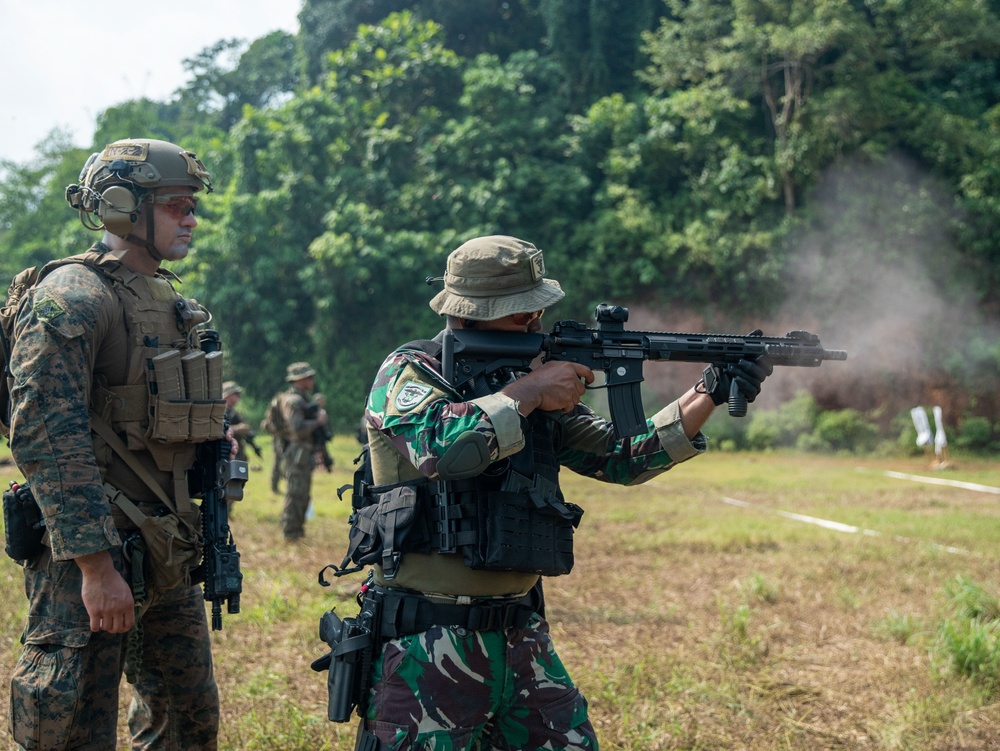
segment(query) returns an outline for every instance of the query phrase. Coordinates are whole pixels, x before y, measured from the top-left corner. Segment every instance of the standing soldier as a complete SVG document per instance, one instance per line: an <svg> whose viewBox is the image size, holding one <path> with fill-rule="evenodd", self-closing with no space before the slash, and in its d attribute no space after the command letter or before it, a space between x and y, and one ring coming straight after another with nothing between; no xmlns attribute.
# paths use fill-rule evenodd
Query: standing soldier
<svg viewBox="0 0 1000 751"><path fill-rule="evenodd" d="M286 541L293 542L301 539L304 535L304 522L309 507L315 446L313 434L316 429L325 426L328 421L326 410L321 407L311 408L311 393L315 385L315 372L307 362L296 362L287 367L286 381L292 385L279 396L282 436L284 443L283 458L287 485L281 519L282 531Z"/></svg>
<svg viewBox="0 0 1000 751"><path fill-rule="evenodd" d="M406 344L385 359L370 393L366 415L378 517L352 515L351 544L370 547L374 582L365 590L363 612L375 612L373 629L381 636L369 669L358 748L553 749L584 751L599 747L585 702L556 653L541 605L540 576L567 574L573 565L572 534L584 510L564 498L557 478L560 466L599 480L629 485L641 483L705 451L706 438L699 430L715 408L726 400L732 383L751 402L772 368L767 358L713 367L709 376L647 420L644 433L626 439L579 400L596 376L586 365L552 360L525 373L503 368L477 393L453 386L441 365L442 339ZM499 337L541 331L541 314L564 296L558 281L546 278L542 252L529 242L506 236L473 238L450 254L444 278L445 288L429 303L451 329L474 329Z"/></svg>
<svg viewBox="0 0 1000 751"><path fill-rule="evenodd" d="M194 466L197 442L224 438L220 359L200 350L197 326L210 318L205 308L176 294L163 263L184 259L191 242L199 191L211 191L210 175L195 154L169 142L140 138L114 142L88 159L76 184L67 187L66 197L87 228L105 232L86 253L50 263L39 272L40 282L25 291L16 316L10 368L13 381L10 444L14 460L27 479L45 523L44 548L23 564L29 617L21 639L24 649L12 674L10 730L18 746L31 749L116 749L119 687L124 669L134 689L128 720L133 748L217 749L219 707L204 600L190 576L200 557L200 509L189 496L187 475ZM171 555L186 562L175 578L143 580L143 569L131 565L147 553L154 578L160 562L136 531L140 516L174 517L194 537L177 536Z"/></svg>

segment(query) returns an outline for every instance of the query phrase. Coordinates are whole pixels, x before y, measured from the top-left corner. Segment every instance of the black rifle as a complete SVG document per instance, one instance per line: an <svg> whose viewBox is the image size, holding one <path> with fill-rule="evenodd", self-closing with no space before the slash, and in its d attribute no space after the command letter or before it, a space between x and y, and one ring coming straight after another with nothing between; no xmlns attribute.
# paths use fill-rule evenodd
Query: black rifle
<svg viewBox="0 0 1000 751"><path fill-rule="evenodd" d="M576 321L559 321L549 334L487 331L472 329L446 329L443 341L442 358L443 374L455 388L469 388L476 397L490 392L485 378L500 369L528 370L533 359L572 361L606 373L605 383L587 388L607 388L609 409L618 435L625 438L647 431L640 395L643 362L647 360L727 364L766 355L775 366L817 367L825 360L846 360L847 351L823 349L818 336L805 331L793 331L782 337L631 331L624 329L629 314L626 307L602 304L595 309L596 329ZM734 381L729 397L729 413L733 416L745 416L748 405Z"/></svg>
<svg viewBox="0 0 1000 751"><path fill-rule="evenodd" d="M224 438L199 444L195 464L189 474L189 487L191 495L202 498L201 509L203 531L204 559L202 565L204 580L204 600L212 602L212 630L222 630L221 603L227 601L227 613L232 614L240 613L240 596L243 576L240 570L239 556L228 520L228 502L243 499L243 486L249 475L247 462L230 459L230 441ZM202 351L208 352L222 349L216 331L204 331L200 334Z"/></svg>

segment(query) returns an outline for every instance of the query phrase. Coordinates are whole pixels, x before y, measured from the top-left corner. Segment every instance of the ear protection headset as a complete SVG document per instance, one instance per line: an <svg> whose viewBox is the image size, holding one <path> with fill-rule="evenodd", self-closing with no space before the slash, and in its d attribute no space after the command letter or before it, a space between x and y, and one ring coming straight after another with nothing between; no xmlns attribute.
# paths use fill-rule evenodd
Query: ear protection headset
<svg viewBox="0 0 1000 751"><path fill-rule="evenodd" d="M139 200L135 194L128 188L122 185L114 185L106 189L100 196L98 200L97 213L100 220L109 233L122 237L126 237L135 225L138 219Z"/></svg>

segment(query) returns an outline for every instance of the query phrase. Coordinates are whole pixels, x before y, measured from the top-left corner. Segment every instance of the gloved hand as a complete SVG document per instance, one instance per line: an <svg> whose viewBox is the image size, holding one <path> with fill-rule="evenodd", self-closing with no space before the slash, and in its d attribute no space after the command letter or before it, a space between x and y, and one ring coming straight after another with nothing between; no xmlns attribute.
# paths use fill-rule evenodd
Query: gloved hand
<svg viewBox="0 0 1000 751"><path fill-rule="evenodd" d="M728 401L733 392L734 382L738 392L747 402L753 402L761 390L762 381L773 372L773 366L766 354L753 359L741 359L738 363L728 364L711 364L703 371L704 391L711 396L714 404L718 406Z"/></svg>
<svg viewBox="0 0 1000 751"><path fill-rule="evenodd" d="M703 372L703 387L697 390L710 395L716 407L728 401L730 405L729 412L731 416L745 416L748 402L753 402L760 392L762 383L773 371L773 365L765 354L755 358L745 358L734 364L716 363L709 365ZM747 336L759 336L762 332L758 328Z"/></svg>

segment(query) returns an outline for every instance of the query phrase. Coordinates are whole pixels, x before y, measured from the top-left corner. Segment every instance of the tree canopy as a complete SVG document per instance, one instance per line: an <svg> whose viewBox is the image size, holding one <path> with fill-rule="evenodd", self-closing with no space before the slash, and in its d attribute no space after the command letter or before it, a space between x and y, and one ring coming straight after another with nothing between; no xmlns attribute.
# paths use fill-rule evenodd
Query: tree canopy
<svg viewBox="0 0 1000 751"><path fill-rule="evenodd" d="M855 330L872 310L883 324L905 305L873 306L897 294L877 282L906 274L924 303L912 326L946 300L978 326L964 345L947 334L942 315L923 326L928 340L908 367L937 371L967 392L978 410L992 403L986 383L1000 373L1000 348L985 332L1000 303L1000 9L989 0L877 0L860 4L851 0L611 0L584 3L561 0L304 0L298 35L276 32L254 41L222 39L185 63L191 79L169 101L133 100L100 113L90 149L76 149L56 130L29 164L0 164L0 265L8 278L22 267L81 250L96 237L83 230L62 197L89 153L118 138L139 133L185 144L209 164L217 189L201 203L194 252L178 267L188 293L211 307L228 350L227 370L261 401L281 386L286 363L311 360L339 430L353 429L378 363L396 344L437 331L425 278L441 276L447 254L469 237L495 233L518 235L545 249L548 268L569 293L557 316L585 319L597 301L690 313L705 323L760 322L796 317L833 327L843 313ZM859 406L847 389L829 398L839 406ZM885 373L864 373L881 384L895 365L885 363Z"/></svg>

